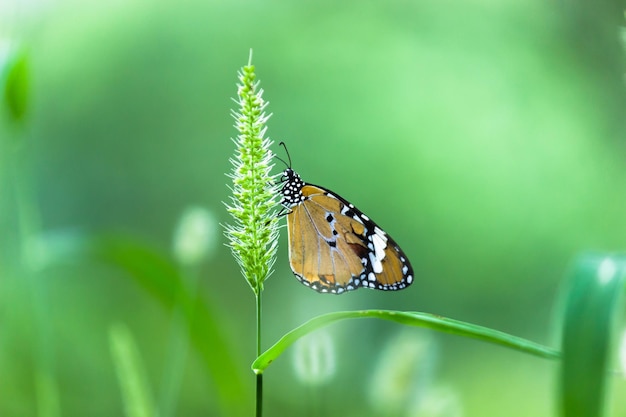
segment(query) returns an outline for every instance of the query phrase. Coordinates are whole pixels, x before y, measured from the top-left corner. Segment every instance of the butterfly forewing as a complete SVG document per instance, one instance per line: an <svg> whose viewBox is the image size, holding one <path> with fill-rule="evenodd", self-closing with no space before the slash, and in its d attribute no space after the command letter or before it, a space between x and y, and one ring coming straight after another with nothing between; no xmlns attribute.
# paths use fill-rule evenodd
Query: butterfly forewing
<svg viewBox="0 0 626 417"><path fill-rule="evenodd" d="M290 210L287 216L290 264L294 273L302 283L320 292L340 293L356 289L360 286L383 290L398 290L410 285L413 279L413 271L407 258L392 238L383 231L370 219L344 199L324 188L304 183L293 170L287 169L284 174L283 199L282 203Z"/></svg>
<svg viewBox="0 0 626 417"><path fill-rule="evenodd" d="M341 201L327 195L325 190L311 185L306 185L301 189L305 199L303 203L293 208L288 217L288 225L290 248L290 261L292 269L303 283L323 292L332 292L344 290L357 289L352 279L359 276L363 273L364 267L359 256L355 256L355 250L360 250L363 254L367 252L366 247L360 238L353 236L353 228L363 231L363 225L352 218L347 217L340 214L342 205Z"/></svg>

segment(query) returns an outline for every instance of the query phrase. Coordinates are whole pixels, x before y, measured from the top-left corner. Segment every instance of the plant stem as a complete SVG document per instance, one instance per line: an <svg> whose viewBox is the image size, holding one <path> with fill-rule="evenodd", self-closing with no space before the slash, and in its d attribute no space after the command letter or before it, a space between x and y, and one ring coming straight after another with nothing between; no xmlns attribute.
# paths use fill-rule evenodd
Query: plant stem
<svg viewBox="0 0 626 417"><path fill-rule="evenodd" d="M256 375L256 417L262 417L262 401L263 381L263 374L261 373Z"/></svg>
<svg viewBox="0 0 626 417"><path fill-rule="evenodd" d="M256 293L256 307L257 329L256 338L257 342L256 357L258 358L261 353L261 292L259 289ZM256 417L262 417L263 391L263 373L256 374Z"/></svg>

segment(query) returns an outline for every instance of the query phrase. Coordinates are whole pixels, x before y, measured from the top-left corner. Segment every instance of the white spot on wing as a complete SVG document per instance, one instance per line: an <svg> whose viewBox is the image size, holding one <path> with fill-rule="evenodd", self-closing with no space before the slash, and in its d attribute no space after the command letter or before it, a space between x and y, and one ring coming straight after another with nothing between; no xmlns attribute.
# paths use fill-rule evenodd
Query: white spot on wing
<svg viewBox="0 0 626 417"><path fill-rule="evenodd" d="M387 246L387 238L382 238L379 234L375 234L371 236L374 247L375 255L379 265L385 257L385 250ZM375 261L372 261L373 266ZM382 272L382 264L381 266L381 270ZM379 273L380 271L375 271Z"/></svg>
<svg viewBox="0 0 626 417"><path fill-rule="evenodd" d="M376 253L370 251L369 256L373 271L376 273L381 273L382 271L382 264Z"/></svg>

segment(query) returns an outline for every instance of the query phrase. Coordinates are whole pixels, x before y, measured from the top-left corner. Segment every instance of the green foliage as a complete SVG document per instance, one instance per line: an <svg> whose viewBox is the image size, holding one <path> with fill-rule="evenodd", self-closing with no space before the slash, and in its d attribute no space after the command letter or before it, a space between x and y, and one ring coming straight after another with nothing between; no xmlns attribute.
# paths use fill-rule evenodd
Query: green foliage
<svg viewBox="0 0 626 417"><path fill-rule="evenodd" d="M611 383L613 378L610 366L612 353L609 349L614 339L613 334L616 327L616 320L625 290L626 274L626 255L617 256L596 254L583 257L576 264L565 296L567 305L563 315L562 360L560 379L560 408L562 417L585 417L604 416L607 408L605 402L607 388Z"/></svg>
<svg viewBox="0 0 626 417"><path fill-rule="evenodd" d="M11 51L5 62L0 62L0 85L2 88L4 103L11 119L16 122L21 122L25 117L29 107L30 71L29 57L25 50Z"/></svg>
<svg viewBox="0 0 626 417"><path fill-rule="evenodd" d="M203 294L191 290L186 282L185 276L170 257L138 238L124 235L83 236L71 233L56 233L42 236L38 247L45 248L46 258L40 259L40 268L45 269L76 261L106 264L121 270L147 293L157 300L169 311L180 308L189 337L195 349L201 357L205 372L215 381L215 395L225 415L241 415L243 404L240 397L248 391L232 351L232 346L226 338L209 298ZM126 366L128 360L125 354L126 338L118 331L110 336L115 360L124 367L120 370L126 372L130 365Z"/></svg>

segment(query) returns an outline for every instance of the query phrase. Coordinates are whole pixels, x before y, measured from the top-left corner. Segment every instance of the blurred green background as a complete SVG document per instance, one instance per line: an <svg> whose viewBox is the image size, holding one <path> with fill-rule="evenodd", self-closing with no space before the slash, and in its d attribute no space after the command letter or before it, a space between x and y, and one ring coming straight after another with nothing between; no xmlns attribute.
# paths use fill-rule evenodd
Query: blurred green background
<svg viewBox="0 0 626 417"><path fill-rule="evenodd" d="M288 268L286 236L283 232L275 274L265 283L263 347L311 317L330 311L379 308L429 312L488 326L558 348L559 292L572 261L582 252L626 250L626 157L623 54L616 29L623 21L623 10L595 5L593 14L577 3L462 1L198 1L2 1L0 11L0 53L21 44L28 59L28 100L24 116L16 120L4 105L0 137L0 416L125 416L119 357L134 358L149 394L141 394L164 416L251 415L253 409L254 297L224 243L220 224L229 221L222 202L228 200L227 176L235 132L230 114L236 94L237 71L247 63L250 47L271 116L267 135L288 145L295 169L308 181L334 190L372 217L401 244L416 270L416 282L407 291L388 293L363 290L340 296L320 295L299 284ZM266 416L529 416L554 414L557 364L470 340L366 320L337 323L287 352L265 372ZM175 249L185 212L198 222L207 253L189 258ZM206 321L188 330L176 276L186 283L189 298L201 297ZM615 415L626 413L626 381L616 377L609 409Z"/></svg>

